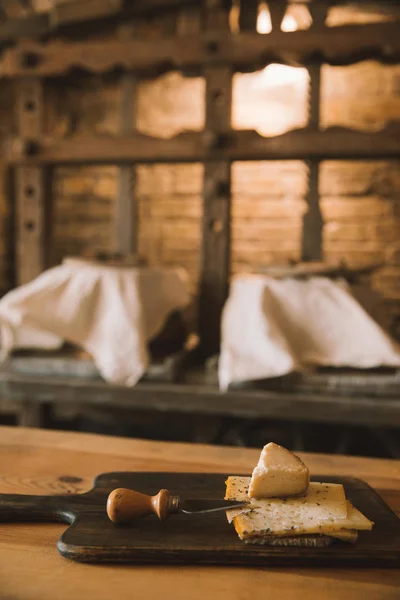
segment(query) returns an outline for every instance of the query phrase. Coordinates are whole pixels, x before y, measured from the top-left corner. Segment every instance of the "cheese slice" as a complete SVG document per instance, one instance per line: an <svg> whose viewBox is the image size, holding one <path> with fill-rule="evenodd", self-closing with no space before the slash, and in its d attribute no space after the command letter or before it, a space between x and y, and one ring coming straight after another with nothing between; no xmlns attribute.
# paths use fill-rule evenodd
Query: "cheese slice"
<svg viewBox="0 0 400 600"><path fill-rule="evenodd" d="M320 534L339 538L344 530L371 530L373 525L364 515L348 502L348 516L343 519L320 519L315 516L315 511L311 509L307 511L293 510L288 512L286 507L272 511L260 508L252 512L235 516L233 522L239 537L244 540L251 538L262 538L266 536L275 536L280 537L301 535Z"/></svg>
<svg viewBox="0 0 400 600"><path fill-rule="evenodd" d="M262 498L287 496L304 494L307 490L310 478L309 470L299 457L288 450L274 443L270 443L265 445L261 453L258 464L254 469L252 475L249 490L249 496L252 498Z"/></svg>
<svg viewBox="0 0 400 600"><path fill-rule="evenodd" d="M309 485L307 493L302 496L262 499L249 499L248 492L251 478L245 477L229 477L226 482L225 500L249 501L248 506L227 510L227 517L229 522L240 515L251 514L253 525L252 530L264 530L269 527L263 525L264 521L280 522L279 535L283 535L283 531L294 531L298 532L298 528L292 529L296 518L298 523L307 520L312 524L329 521L342 520L347 517L348 507L343 486L339 484L334 484L314 482Z"/></svg>
<svg viewBox="0 0 400 600"><path fill-rule="evenodd" d="M236 530L240 538L246 541L254 538L265 539L263 543L268 543L270 537L280 537L318 534L353 542L357 539L357 530L372 530L373 523L368 519L346 499L343 486L339 484L320 483L314 482L310 483L307 494L297 497L273 498L256 500L249 498L248 493L250 482L250 477L236 477L232 476L227 479L225 499L243 501L249 501L248 506L227 511L227 517L229 522L233 521Z"/></svg>
<svg viewBox="0 0 400 600"><path fill-rule="evenodd" d="M339 540L351 543L355 543L357 541L358 535L358 531L354 529L342 529L337 531L329 533L329 536Z"/></svg>
<svg viewBox="0 0 400 600"><path fill-rule="evenodd" d="M225 483L226 486L225 497L226 500L235 500L239 502L250 502L253 504L257 505L257 502L254 500L250 500L248 492L251 478L247 476L229 476Z"/></svg>

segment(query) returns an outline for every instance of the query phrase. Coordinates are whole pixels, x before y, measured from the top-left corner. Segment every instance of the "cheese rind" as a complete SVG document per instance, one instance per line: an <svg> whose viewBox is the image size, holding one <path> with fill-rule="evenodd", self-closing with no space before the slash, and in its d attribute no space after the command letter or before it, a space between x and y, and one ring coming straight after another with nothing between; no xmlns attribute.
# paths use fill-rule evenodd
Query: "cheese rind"
<svg viewBox="0 0 400 600"><path fill-rule="evenodd" d="M249 496L252 498L263 498L287 496L304 494L307 490L309 484L310 476L307 466L302 462L300 458L288 450L274 443L270 443L263 447L257 466L253 469L249 490Z"/></svg>

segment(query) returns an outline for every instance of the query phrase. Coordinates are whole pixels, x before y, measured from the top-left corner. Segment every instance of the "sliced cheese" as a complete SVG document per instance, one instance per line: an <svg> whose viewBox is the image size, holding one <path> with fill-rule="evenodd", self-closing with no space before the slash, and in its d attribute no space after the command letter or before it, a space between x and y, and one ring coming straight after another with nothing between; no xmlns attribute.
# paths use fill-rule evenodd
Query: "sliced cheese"
<svg viewBox="0 0 400 600"><path fill-rule="evenodd" d="M229 522L233 521L236 530L241 539L248 540L255 538L261 539L275 536L280 537L318 534L337 538L345 541L354 542L357 538L357 530L372 530L373 523L351 504L346 499L343 486L339 484L319 483L311 482L306 495L296 497L276 498L257 500L248 498L248 490L250 483L250 477L236 477L232 476L227 479L225 499L243 501L249 501L248 506L227 511L227 517Z"/></svg>
<svg viewBox="0 0 400 600"><path fill-rule="evenodd" d="M344 489L341 484L334 484L314 482L310 483L307 493L302 496L262 499L249 499L248 492L250 481L250 477L238 477L230 476L226 482L225 500L250 501L248 506L227 511L228 521L232 521L235 516L251 512L255 514L259 513L268 516L277 513L282 519L289 518L296 514L301 518L306 517L312 511L312 520L324 521L328 519L344 519L347 515L347 504Z"/></svg>
<svg viewBox="0 0 400 600"><path fill-rule="evenodd" d="M254 469L252 475L249 488L249 496L252 498L264 498L288 496L304 494L307 490L309 484L310 476L307 466L302 462L300 458L285 448L274 443L270 443L265 445L261 453L258 464Z"/></svg>
<svg viewBox="0 0 400 600"><path fill-rule="evenodd" d="M348 516L344 518L321 518L316 510L310 507L305 509L284 506L276 507L272 510L265 507L256 509L251 512L235 516L233 522L238 535L243 539L254 537L262 537L266 535L283 536L293 536L305 534L319 534L332 535L336 532L340 534L343 530L372 530L373 523L367 519L364 515L348 502Z"/></svg>
<svg viewBox="0 0 400 600"><path fill-rule="evenodd" d="M246 476L229 476L225 483L226 486L225 497L226 500L236 500L240 502L244 502L249 501L249 496L248 494L250 482L250 477Z"/></svg>
<svg viewBox="0 0 400 600"><path fill-rule="evenodd" d="M358 535L358 531L353 529L341 529L341 530L329 533L329 536L333 538L338 539L345 542L354 543L357 541Z"/></svg>

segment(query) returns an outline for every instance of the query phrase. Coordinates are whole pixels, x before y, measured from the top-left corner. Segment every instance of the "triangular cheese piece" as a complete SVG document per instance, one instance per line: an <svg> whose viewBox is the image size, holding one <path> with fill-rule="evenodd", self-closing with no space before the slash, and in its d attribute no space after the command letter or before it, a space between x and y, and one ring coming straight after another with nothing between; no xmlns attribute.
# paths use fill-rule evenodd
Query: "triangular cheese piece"
<svg viewBox="0 0 400 600"><path fill-rule="evenodd" d="M259 498L280 497L304 494L307 490L309 484L310 476L307 466L302 462L300 458L288 450L274 443L270 443L263 447L257 466L253 469L249 490L249 496L252 498Z"/></svg>

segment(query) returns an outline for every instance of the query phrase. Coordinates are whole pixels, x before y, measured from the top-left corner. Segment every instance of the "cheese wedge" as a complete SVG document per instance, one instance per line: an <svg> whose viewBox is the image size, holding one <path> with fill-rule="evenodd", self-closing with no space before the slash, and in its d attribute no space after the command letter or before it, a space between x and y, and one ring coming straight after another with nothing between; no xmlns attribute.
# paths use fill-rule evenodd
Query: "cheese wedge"
<svg viewBox="0 0 400 600"><path fill-rule="evenodd" d="M274 443L270 443L263 447L257 466L253 469L249 490L249 496L252 498L263 498L289 496L304 494L307 490L309 484L310 476L307 466L294 454L288 450Z"/></svg>

